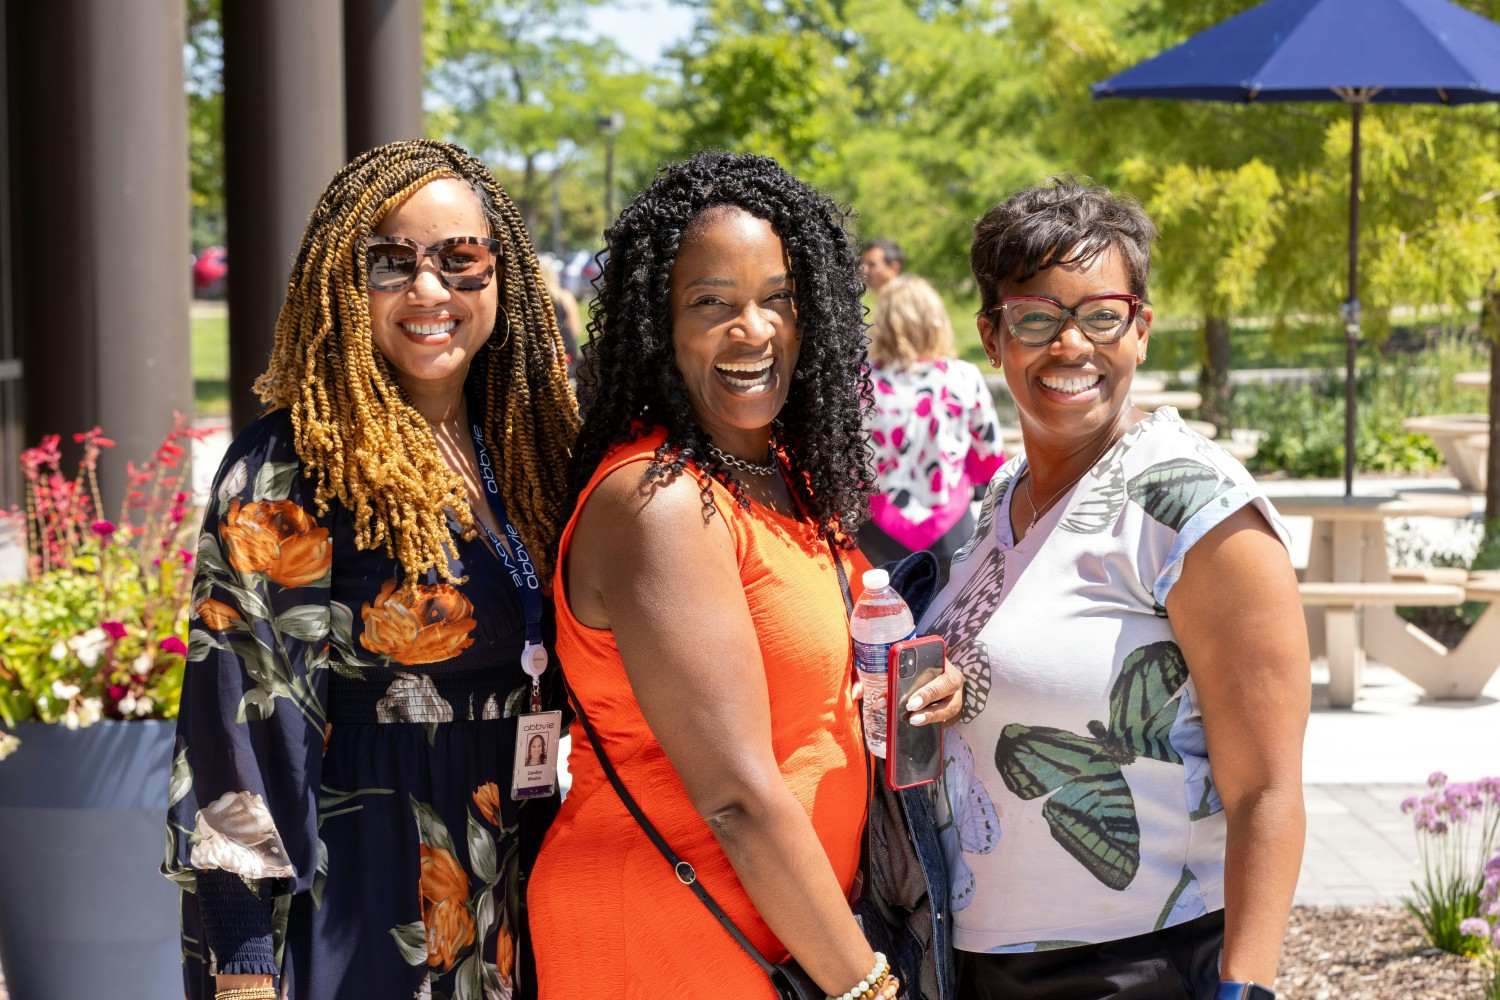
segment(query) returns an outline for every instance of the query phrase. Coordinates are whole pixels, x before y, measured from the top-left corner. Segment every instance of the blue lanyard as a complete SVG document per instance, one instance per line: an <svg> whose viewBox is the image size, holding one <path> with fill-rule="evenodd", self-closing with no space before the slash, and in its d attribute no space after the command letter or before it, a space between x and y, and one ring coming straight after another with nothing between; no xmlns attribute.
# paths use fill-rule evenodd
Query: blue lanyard
<svg viewBox="0 0 1500 1000"><path fill-rule="evenodd" d="M510 542L510 553L484 522L476 517L514 583L524 608L526 641L520 659L524 670L532 679L532 703L534 711L540 710L539 680L547 666L547 654L543 641L541 626L543 604L538 576L521 536L508 519L499 487L479 423L470 418L471 428L482 485L494 515ZM471 399L470 412L477 412Z"/></svg>

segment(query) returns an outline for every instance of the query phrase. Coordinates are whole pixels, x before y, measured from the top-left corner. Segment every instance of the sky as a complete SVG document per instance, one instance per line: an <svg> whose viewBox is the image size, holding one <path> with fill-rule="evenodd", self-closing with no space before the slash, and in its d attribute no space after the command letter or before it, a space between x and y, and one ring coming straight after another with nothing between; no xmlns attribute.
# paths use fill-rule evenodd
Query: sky
<svg viewBox="0 0 1500 1000"><path fill-rule="evenodd" d="M648 67L655 65L667 48L686 37L691 29L693 12L688 8L662 0L610 0L606 5L590 10L587 27L597 36L613 38L625 53Z"/></svg>

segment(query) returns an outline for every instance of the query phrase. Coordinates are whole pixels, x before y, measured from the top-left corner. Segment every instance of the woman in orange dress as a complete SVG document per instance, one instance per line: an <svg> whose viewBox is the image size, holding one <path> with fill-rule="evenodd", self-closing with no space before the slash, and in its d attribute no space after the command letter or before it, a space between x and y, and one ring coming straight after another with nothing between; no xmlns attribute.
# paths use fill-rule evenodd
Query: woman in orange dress
<svg viewBox="0 0 1500 1000"><path fill-rule="evenodd" d="M870 786L837 559L852 582L865 566L847 535L865 516L872 477L860 421L861 401L868 400L855 255L838 208L767 158L708 153L664 170L606 233L609 254L579 381L588 404L569 475L577 506L561 537L557 576L558 652L576 701L592 722L602 750L647 817L762 956L774 963L792 956L819 987L835 998L864 983L867 995L895 996L896 986L850 915ZM574 724L571 791L537 861L529 891L542 997L773 997L767 975L677 878L610 786L586 733ZM951 672L920 692L926 704L913 721L934 725L956 713L960 679Z"/></svg>

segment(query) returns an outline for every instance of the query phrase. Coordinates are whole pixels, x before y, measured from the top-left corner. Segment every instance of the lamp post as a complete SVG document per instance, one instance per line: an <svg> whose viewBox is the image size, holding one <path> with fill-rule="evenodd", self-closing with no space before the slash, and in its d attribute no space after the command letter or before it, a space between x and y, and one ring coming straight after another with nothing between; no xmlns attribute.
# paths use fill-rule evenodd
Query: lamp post
<svg viewBox="0 0 1500 1000"><path fill-rule="evenodd" d="M613 180L615 136L624 129L625 121L624 115L618 111L613 111L609 115L596 118L596 127L599 133L605 137L605 147L606 153L604 183L604 228L609 227L613 217Z"/></svg>

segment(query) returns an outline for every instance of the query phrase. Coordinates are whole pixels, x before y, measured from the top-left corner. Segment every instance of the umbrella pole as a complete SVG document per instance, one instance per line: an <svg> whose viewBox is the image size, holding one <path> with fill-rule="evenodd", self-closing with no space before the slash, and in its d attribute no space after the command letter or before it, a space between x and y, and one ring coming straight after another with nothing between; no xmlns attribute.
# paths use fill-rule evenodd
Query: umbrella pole
<svg viewBox="0 0 1500 1000"><path fill-rule="evenodd" d="M1346 342L1346 376L1345 447L1344 464L1345 498L1351 497L1353 492L1355 441L1356 389L1356 351L1360 334L1360 307L1357 294L1359 226L1359 197L1361 166L1360 131L1362 103L1351 102L1352 132L1350 158L1350 184L1348 262L1348 296L1342 308Z"/></svg>

